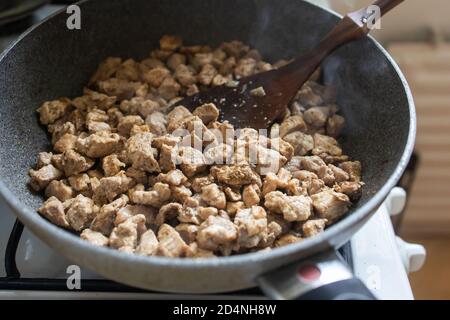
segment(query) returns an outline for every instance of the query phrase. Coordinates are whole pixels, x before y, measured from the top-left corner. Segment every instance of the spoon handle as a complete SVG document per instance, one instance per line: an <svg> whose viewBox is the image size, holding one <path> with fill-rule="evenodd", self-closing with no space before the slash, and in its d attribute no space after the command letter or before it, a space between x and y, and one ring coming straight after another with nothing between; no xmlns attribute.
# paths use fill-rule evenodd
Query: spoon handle
<svg viewBox="0 0 450 320"><path fill-rule="evenodd" d="M374 13L373 6L378 6L380 10L380 17L404 1L405 0L377 0L372 5L348 14L341 19L338 23L321 41L316 47L309 52L298 57L291 63L277 70L280 81L285 87L286 92L293 94L303 85L324 59L340 46L354 40L360 39L366 35L371 31L371 24L375 22L373 18Z"/></svg>
<svg viewBox="0 0 450 320"><path fill-rule="evenodd" d="M395 7L399 4L405 0L378 0L373 4L375 5L379 7L380 7L381 12L381 16L382 16Z"/></svg>

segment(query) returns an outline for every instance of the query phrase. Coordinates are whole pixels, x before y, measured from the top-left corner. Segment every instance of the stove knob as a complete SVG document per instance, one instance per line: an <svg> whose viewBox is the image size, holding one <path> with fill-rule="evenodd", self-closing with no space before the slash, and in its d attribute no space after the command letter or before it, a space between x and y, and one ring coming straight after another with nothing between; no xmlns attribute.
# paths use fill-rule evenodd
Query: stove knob
<svg viewBox="0 0 450 320"><path fill-rule="evenodd" d="M405 206L406 202L406 191L400 187L396 187L392 189L387 198L386 204L387 204L388 211L391 216L394 216L400 214L403 210Z"/></svg>
<svg viewBox="0 0 450 320"><path fill-rule="evenodd" d="M425 248L421 245L408 243L398 237L396 237L397 244L405 269L407 273L415 272L421 269L424 264L426 256L426 252Z"/></svg>

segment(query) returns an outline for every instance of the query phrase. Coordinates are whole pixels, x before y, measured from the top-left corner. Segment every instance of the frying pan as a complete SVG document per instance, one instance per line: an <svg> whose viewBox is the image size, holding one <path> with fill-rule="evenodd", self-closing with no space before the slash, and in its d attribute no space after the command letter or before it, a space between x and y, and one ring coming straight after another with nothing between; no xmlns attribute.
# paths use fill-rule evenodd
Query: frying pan
<svg viewBox="0 0 450 320"><path fill-rule="evenodd" d="M44 101L63 96L74 97L82 94L82 89L100 61L109 56L131 57L141 59L147 56L163 34L179 34L188 44L208 44L214 47L224 41L239 39L254 46L270 61L292 57L314 46L340 18L336 14L306 2L297 0L217 0L213 1L193 0L188 2L173 0L93 0L80 2L81 14L81 30L69 30L65 27L68 14L63 10L28 31L0 57L0 194L22 222L46 243L74 262L108 278L136 287L171 292L198 293L218 293L252 287L259 284L268 295L275 298L319 297L340 298L367 298L372 296L357 279L353 279L348 269L334 252L350 238L373 214L399 179L405 168L413 148L416 122L414 104L406 81L394 61L378 43L370 37L345 45L324 62L323 82L337 86L337 100L348 123L341 142L346 153L363 163L363 179L366 183L362 197L346 217L319 235L291 245L269 251L214 259L172 259L161 257L141 257L91 245L77 236L50 223L35 213L43 198L29 191L27 170L34 164L36 154L51 147L45 129L39 125L35 110Z"/></svg>

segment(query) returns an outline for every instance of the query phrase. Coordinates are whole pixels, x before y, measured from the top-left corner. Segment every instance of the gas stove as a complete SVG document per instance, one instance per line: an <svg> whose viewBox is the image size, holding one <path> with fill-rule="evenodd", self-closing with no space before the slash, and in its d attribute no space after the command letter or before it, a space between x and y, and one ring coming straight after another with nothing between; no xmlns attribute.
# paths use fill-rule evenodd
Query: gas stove
<svg viewBox="0 0 450 320"><path fill-rule="evenodd" d="M146 291L130 287L107 280L88 270L82 269L81 289L69 290L67 285L68 269L72 263L54 251L23 227L6 205L0 201L0 299L96 299L100 298L115 299L256 299L265 298L260 290L252 289L220 295L180 295ZM391 221L393 216L398 216L403 210L406 200L406 190L397 187L393 189L385 201L374 215L352 239L339 250L342 256L356 275L369 287L378 299L413 299L413 295L408 279L408 273L419 270L425 261L425 249L420 245L406 243L395 235L394 228ZM0 27L0 53L27 28L64 6L49 4L41 7L24 20Z"/></svg>

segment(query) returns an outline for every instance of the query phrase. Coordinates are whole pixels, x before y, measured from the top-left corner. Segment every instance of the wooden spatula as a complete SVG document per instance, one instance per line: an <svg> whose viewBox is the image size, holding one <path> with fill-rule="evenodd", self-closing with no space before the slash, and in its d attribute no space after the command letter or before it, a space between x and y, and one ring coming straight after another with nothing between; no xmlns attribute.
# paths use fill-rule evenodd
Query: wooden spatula
<svg viewBox="0 0 450 320"><path fill-rule="evenodd" d="M290 63L278 69L257 74L243 78L234 86L226 85L215 87L186 98L176 103L192 110L202 104L210 102L214 103L221 112L221 121L227 120L237 128L252 127L258 129L268 128L275 120L284 114L287 106L302 86L325 58L340 46L346 43L363 37L368 34L370 30L369 23L374 23L371 17L373 13L368 7L346 15L325 37L316 47L309 52L298 57ZM382 16L404 0L378 0L373 4L379 7Z"/></svg>

